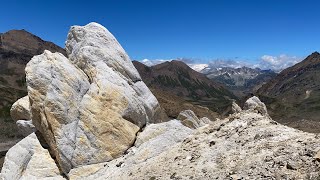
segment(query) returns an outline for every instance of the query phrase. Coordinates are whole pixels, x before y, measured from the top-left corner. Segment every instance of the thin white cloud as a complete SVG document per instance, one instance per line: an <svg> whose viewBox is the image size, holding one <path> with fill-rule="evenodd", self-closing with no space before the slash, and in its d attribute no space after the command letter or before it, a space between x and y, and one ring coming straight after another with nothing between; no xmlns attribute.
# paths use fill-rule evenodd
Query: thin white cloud
<svg viewBox="0 0 320 180"><path fill-rule="evenodd" d="M223 59L215 59L217 60L213 60L209 61L209 67L212 68L220 68L225 67L236 68L240 68L244 66L248 66L248 67L252 65L244 61L239 60Z"/></svg>
<svg viewBox="0 0 320 180"><path fill-rule="evenodd" d="M198 72L199 72L204 69L208 67L210 65L206 64L187 64L189 67Z"/></svg>
<svg viewBox="0 0 320 180"><path fill-rule="evenodd" d="M228 60L221 59L213 60L209 62L209 68L219 68L224 67L239 68L244 66L252 68L259 68L265 70L271 69L272 70L276 72L280 72L282 70L292 66L297 63L303 60L303 58L295 56L291 56L284 54L278 56L264 55L255 63L250 63L244 60L234 60L226 59Z"/></svg>
<svg viewBox="0 0 320 180"><path fill-rule="evenodd" d="M234 58L238 60L228 59L221 59L209 60L208 63L198 63L202 60L187 58L177 58L177 60L183 61L193 69L199 72L204 69L209 69L226 67L235 68L240 68L244 66L252 68L259 68L265 70L271 69L272 70L276 72L279 72L284 69L294 65L302 60L303 60L303 58L295 56L291 56L284 54L281 55L277 56L268 55L264 55L260 58L258 59L256 63L251 63L245 60L239 60L238 58ZM139 61L146 65L151 66L156 65L167 61L171 61L174 59L158 59L152 60L148 59L144 59Z"/></svg>
<svg viewBox="0 0 320 180"><path fill-rule="evenodd" d="M260 58L259 68L264 69L271 69L277 72L278 72L286 68L290 67L299 62L303 60L304 59L296 56L290 56L283 54L278 56L264 55Z"/></svg>

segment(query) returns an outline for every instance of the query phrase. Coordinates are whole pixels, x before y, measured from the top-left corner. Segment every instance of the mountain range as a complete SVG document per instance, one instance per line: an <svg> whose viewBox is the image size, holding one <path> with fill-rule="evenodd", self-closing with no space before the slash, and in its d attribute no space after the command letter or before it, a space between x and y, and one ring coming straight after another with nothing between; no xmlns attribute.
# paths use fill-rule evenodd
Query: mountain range
<svg viewBox="0 0 320 180"><path fill-rule="evenodd" d="M166 62L149 67L137 61L133 61L134 65L139 72L143 80L159 100L162 107L166 109L167 114L171 117L177 117L178 113L184 108L190 108L199 114L208 113L207 107L212 115L219 113L223 115L228 113L230 110L232 102L238 98L236 97L221 84L211 80L203 74L196 71L191 68L183 62L174 60L172 61ZM172 108L178 108L175 110Z"/></svg>
<svg viewBox="0 0 320 180"><path fill-rule="evenodd" d="M258 68L255 68L255 69L243 66L244 67L238 68L227 67L213 68L207 67L202 70L201 69L201 73L205 74L207 77L215 81L225 85L227 88L240 98L249 95L253 93L257 90L265 83L271 79L276 76L276 73L271 70L262 70Z"/></svg>

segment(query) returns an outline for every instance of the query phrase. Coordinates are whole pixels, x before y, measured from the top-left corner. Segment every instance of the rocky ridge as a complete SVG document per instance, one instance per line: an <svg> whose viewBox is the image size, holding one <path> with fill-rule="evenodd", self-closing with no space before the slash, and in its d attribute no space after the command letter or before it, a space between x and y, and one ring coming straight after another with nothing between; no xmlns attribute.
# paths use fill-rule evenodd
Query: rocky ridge
<svg viewBox="0 0 320 180"><path fill-rule="evenodd" d="M73 169L69 174L70 179L163 179L315 179L320 176L320 161L319 157L320 151L320 139L316 134L307 133L288 127L279 124L271 119L265 114L260 113L262 109L266 110L262 102L257 103L257 98L253 97L246 102L246 107L240 112L231 115L225 119L215 121L197 129L193 130L189 129L193 133L187 133L178 141L173 144L165 141L175 135L174 131L177 133L183 131L177 129L169 133L172 135L157 133L156 127L160 127L178 123L174 120L168 122L146 127L143 133L139 134L137 139L146 139L145 143L138 142L139 146L136 145L129 149L128 154L124 156L109 162ZM162 142L159 148L158 143L152 142ZM148 139L143 137L147 135ZM157 153L153 153L156 149Z"/></svg>

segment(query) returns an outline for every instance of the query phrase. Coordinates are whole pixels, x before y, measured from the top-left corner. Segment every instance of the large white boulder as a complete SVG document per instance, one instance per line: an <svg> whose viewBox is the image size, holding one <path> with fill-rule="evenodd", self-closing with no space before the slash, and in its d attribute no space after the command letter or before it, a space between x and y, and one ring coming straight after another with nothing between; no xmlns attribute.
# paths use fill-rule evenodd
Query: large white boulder
<svg viewBox="0 0 320 180"><path fill-rule="evenodd" d="M60 174L60 172L54 161L51 157L48 151L42 147L34 133L32 133L14 146L7 152L0 176L0 179L9 180L15 180L46 179L64 179Z"/></svg>
<svg viewBox="0 0 320 180"><path fill-rule="evenodd" d="M122 114L125 119L128 120L141 127L148 123L153 123L159 121L153 116L160 111L160 106L156 98L142 80L138 72L132 63L131 60L124 50L112 34L104 27L96 23L91 23L85 26L75 26L71 27L66 44L66 50L70 60L82 70L88 77L91 83L90 87L91 93L94 93L95 88L97 85L100 89L105 89L105 91L115 90L119 92L127 104Z"/></svg>
<svg viewBox="0 0 320 180"><path fill-rule="evenodd" d="M53 53L46 51L41 55L33 57L26 67L26 73L28 92L31 102L32 119L34 124L49 145L64 173L68 173L70 169L85 165L109 161L122 155L134 143L137 131L147 124L157 122L156 116L161 109L157 100L147 87L141 80L140 76L126 53L110 32L102 26L96 23L91 23L85 26L74 26L70 29L66 43L66 48L69 59L58 53Z"/></svg>

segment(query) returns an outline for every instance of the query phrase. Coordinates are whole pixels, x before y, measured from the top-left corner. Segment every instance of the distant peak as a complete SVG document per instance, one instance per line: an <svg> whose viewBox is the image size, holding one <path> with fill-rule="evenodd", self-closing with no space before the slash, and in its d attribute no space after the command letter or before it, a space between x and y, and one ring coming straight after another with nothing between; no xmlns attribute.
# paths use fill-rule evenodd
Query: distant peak
<svg viewBox="0 0 320 180"><path fill-rule="evenodd" d="M37 55L43 53L44 49L48 49L55 52L60 52L64 54L65 54L65 50L52 43L51 42L42 40L41 38L23 29L19 30L15 29L14 30L10 30L2 34L1 35L0 44L2 49L3 49L17 53L20 53L32 55Z"/></svg>
<svg viewBox="0 0 320 180"><path fill-rule="evenodd" d="M10 30L2 34L8 34L15 33L13 34L18 33L24 33L33 34L24 29L19 30L15 29L12 30Z"/></svg>
<svg viewBox="0 0 320 180"><path fill-rule="evenodd" d="M171 60L173 61L169 62L169 64L176 65L181 67L185 67L190 68L185 62L178 60Z"/></svg>
<svg viewBox="0 0 320 180"><path fill-rule="evenodd" d="M307 59L320 58L320 53L316 51L312 53L312 54L307 57Z"/></svg>

